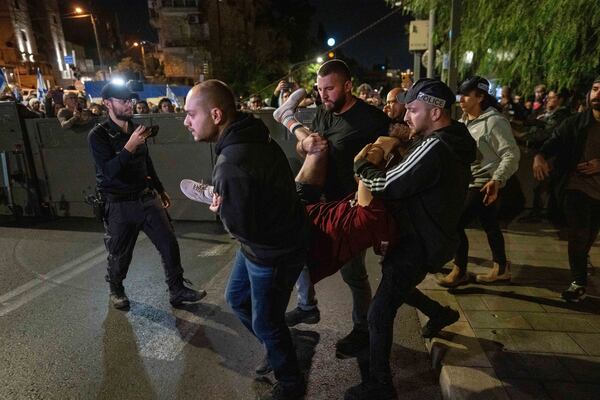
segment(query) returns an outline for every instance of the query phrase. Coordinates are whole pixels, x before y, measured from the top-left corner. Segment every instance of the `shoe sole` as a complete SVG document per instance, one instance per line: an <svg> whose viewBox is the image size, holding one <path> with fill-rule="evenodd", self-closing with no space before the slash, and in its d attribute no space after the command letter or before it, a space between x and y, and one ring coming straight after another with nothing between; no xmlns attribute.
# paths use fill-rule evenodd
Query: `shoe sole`
<svg viewBox="0 0 600 400"><path fill-rule="evenodd" d="M281 123L281 118L283 113L292 108L287 107L288 103L296 103L296 107L307 95L306 91L301 88L293 92L287 100L279 107L273 112L273 117L277 122ZM301 97L297 100L296 97ZM301 92L297 94L297 92Z"/></svg>
<svg viewBox="0 0 600 400"><path fill-rule="evenodd" d="M130 302L123 303L125 304L120 305L113 303L112 304L113 307L118 310L126 310L130 308Z"/></svg>
<svg viewBox="0 0 600 400"><path fill-rule="evenodd" d="M437 282L438 284L439 285L446 288L454 288L463 285L469 284L470 282L470 278L467 277L465 280L459 281L460 282L450 284L441 282L439 281Z"/></svg>
<svg viewBox="0 0 600 400"><path fill-rule="evenodd" d="M210 199L202 197L196 195L196 191L193 188L194 185L198 185L201 183L188 179L183 179L180 183L180 189L183 194L189 199L193 201L205 204L212 204L212 198Z"/></svg>
<svg viewBox="0 0 600 400"><path fill-rule="evenodd" d="M270 366L268 369L262 370L255 370L255 374L259 376L263 376L267 375L273 371L273 370Z"/></svg>
<svg viewBox="0 0 600 400"><path fill-rule="evenodd" d="M286 320L286 325L289 327L293 327L300 324L306 324L310 325L317 324L319 321L320 323L320 316L316 317L311 317L304 319L304 320L292 323L288 323Z"/></svg>
<svg viewBox="0 0 600 400"><path fill-rule="evenodd" d="M586 298L586 294L585 294L580 297L576 299L568 299L564 297L561 294L561 299L568 303L578 303Z"/></svg>
<svg viewBox="0 0 600 400"><path fill-rule="evenodd" d="M186 304L194 304L199 302L206 297L207 293L206 291L202 290L203 291L198 291L198 292L200 295L199 299L194 301L186 301L170 302L171 305L175 307Z"/></svg>
<svg viewBox="0 0 600 400"><path fill-rule="evenodd" d="M507 277L509 278L500 278L493 280L485 280L477 279L476 277L476 282L479 283L487 283L504 282L511 281L511 277Z"/></svg>

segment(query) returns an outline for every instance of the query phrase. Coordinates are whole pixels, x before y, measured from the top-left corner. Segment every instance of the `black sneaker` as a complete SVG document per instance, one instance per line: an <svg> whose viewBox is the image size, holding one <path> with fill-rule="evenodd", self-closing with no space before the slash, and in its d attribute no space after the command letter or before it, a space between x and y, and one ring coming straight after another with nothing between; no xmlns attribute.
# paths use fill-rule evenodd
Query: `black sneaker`
<svg viewBox="0 0 600 400"><path fill-rule="evenodd" d="M430 339L434 337L444 328L456 322L459 318L459 313L451 308L446 306L442 312L436 316L431 318L422 329L422 337Z"/></svg>
<svg viewBox="0 0 600 400"><path fill-rule="evenodd" d="M110 291L110 301L114 308L121 310L129 309L130 303L128 298L125 293L122 283L119 284L109 283Z"/></svg>
<svg viewBox="0 0 600 400"><path fill-rule="evenodd" d="M345 393L344 400L385 400L396 399L397 395L394 386L391 384L384 384L367 381L348 389Z"/></svg>
<svg viewBox="0 0 600 400"><path fill-rule="evenodd" d="M255 373L260 376L266 375L270 373L272 370L267 354L265 354L263 358L260 363L259 363L255 369Z"/></svg>
<svg viewBox="0 0 600 400"><path fill-rule="evenodd" d="M169 300L171 305L175 307L182 305L184 303L191 303L198 302L206 296L206 291L202 290L197 291L192 289L185 286L184 283L191 284L189 280L182 278L176 282L173 286L169 288L170 296Z"/></svg>
<svg viewBox="0 0 600 400"><path fill-rule="evenodd" d="M270 392L266 393L263 395L259 396L259 400L293 400L302 399L305 393L305 389L304 385L296 385L292 387L286 387L282 386L278 381L272 388Z"/></svg>
<svg viewBox="0 0 600 400"><path fill-rule="evenodd" d="M351 358L355 357L363 350L369 346L369 335L368 331L357 330L355 327L348 335L341 339L336 343L336 357L342 359Z"/></svg>
<svg viewBox="0 0 600 400"><path fill-rule="evenodd" d="M594 265L592 264L590 256L588 254L587 259L587 275L590 276L594 275L595 269Z"/></svg>
<svg viewBox="0 0 600 400"><path fill-rule="evenodd" d="M310 324L317 324L320 320L320 310L316 307L310 310L304 310L299 307L297 307L290 311L285 314L285 319L287 326L291 327L297 325L301 323Z"/></svg>
<svg viewBox="0 0 600 400"><path fill-rule="evenodd" d="M585 297L586 290L585 286L579 285L575 282L572 282L566 290L562 292L561 297L568 302L578 302Z"/></svg>

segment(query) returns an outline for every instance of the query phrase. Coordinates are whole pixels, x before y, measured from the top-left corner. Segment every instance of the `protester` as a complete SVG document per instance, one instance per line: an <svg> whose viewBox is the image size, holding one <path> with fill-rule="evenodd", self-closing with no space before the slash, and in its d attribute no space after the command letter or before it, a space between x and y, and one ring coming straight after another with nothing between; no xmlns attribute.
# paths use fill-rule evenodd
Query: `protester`
<svg viewBox="0 0 600 400"><path fill-rule="evenodd" d="M174 107L171 100L167 98L163 98L159 101L158 106L158 113L173 113L174 111Z"/></svg>
<svg viewBox="0 0 600 400"><path fill-rule="evenodd" d="M37 116L41 118L45 117L44 113L41 109L41 104L40 100L35 97L32 97L28 102L28 109L34 113L38 115Z"/></svg>
<svg viewBox="0 0 600 400"><path fill-rule="evenodd" d="M507 260L504 239L498 222L499 198L500 190L518 169L520 152L513 136L510 124L504 116L494 108L495 100L489 93L490 84L487 80L475 75L463 82L459 88L460 98L460 106L464 113L462 120L477 143L478 158L471 166L473 181L470 185L458 227L460 241L454 260L454 264L451 272L438 280L440 286L453 287L467 283L469 279L467 271L469 244L465 229L474 218L479 219L486 233L494 263L490 273L476 275L477 282L484 283L511 280L510 264Z"/></svg>
<svg viewBox="0 0 600 400"><path fill-rule="evenodd" d="M377 137L386 135L390 124L389 118L381 111L352 95L352 86L350 70L343 60L335 59L322 64L317 74L317 85L323 104L319 106L310 131L295 119L294 112L297 104L307 94L303 89L295 92L290 96L289 106L282 106L273 113L275 120L285 125L298 138L297 149L302 158L311 153L328 150L328 163L322 172L325 177L323 196L328 201L340 200L357 191L357 185L352 168L353 158L365 144L376 141ZM371 297L371 290L365 265L366 251L357 252L356 257L341 268L342 277L351 290L353 299L353 328L351 332L336 343L336 357L345 358L354 356L368 345L368 330L367 315ZM305 268L298 279L298 306L285 315L289 327L302 323L316 323L321 320L314 289L308 272Z"/></svg>
<svg viewBox="0 0 600 400"><path fill-rule="evenodd" d="M541 180L549 177L551 168L547 160L555 156L553 165L560 180L557 184L558 199L565 215L568 237L568 258L573 281L567 289L562 292L562 299L575 303L585 297L587 282L587 257L600 229L600 75L593 82L588 99L591 109L568 118L553 131L552 135L542 146L533 163L533 172L536 179Z"/></svg>
<svg viewBox="0 0 600 400"><path fill-rule="evenodd" d="M73 92L68 92L64 94L63 99L65 107L59 110L56 115L60 124L63 129L69 129L75 126L80 126L89 124L91 121L91 113L86 109L82 108L81 104L79 103L77 94Z"/></svg>
<svg viewBox="0 0 600 400"><path fill-rule="evenodd" d="M450 110L456 97L445 84L433 79L421 79L415 83L406 96L406 122L420 139L413 144L400 164L386 171L382 171L370 162L367 155L372 145L367 145L355 158L354 169L356 174L374 196L385 199L400 227L397 231L396 245L389 248L382 262L382 277L369 310L370 356L368 376L362 383L347 390L345 396L347 400L361 399L368 400L397 398L393 384L389 361L393 339L393 330L397 309L404 303L428 272L437 272L453 255L458 241L456 228L464 202L470 178L469 165L475 160L475 144L465 126L451 119Z"/></svg>
<svg viewBox="0 0 600 400"><path fill-rule="evenodd" d="M299 369L290 333L285 321L285 312L294 284L305 263L308 240L308 223L304 209L296 193L292 174L285 155L277 143L272 140L264 123L248 114L236 112L234 95L225 83L214 80L209 80L193 87L187 96L185 124L196 141L214 142L217 158L213 172L214 200L210 208L217 213L226 228L240 243L226 290L226 300L245 327L256 336L266 349L266 357L274 372L277 381L267 399L301 399L305 391L304 379Z"/></svg>
<svg viewBox="0 0 600 400"><path fill-rule="evenodd" d="M151 112L150 111L148 103L144 100L140 100L136 102L135 107L135 114L148 114Z"/></svg>

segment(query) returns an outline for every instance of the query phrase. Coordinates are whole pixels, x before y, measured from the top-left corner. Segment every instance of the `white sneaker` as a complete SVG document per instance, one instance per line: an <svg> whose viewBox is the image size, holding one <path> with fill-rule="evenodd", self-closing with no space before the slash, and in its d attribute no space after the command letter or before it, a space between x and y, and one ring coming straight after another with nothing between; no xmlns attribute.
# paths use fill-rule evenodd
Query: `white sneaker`
<svg viewBox="0 0 600 400"><path fill-rule="evenodd" d="M307 95L305 89L301 88L290 94L289 98L278 108L273 112L273 116L276 121L280 123L284 120L284 118L291 114L292 115L294 114L299 104Z"/></svg>
<svg viewBox="0 0 600 400"><path fill-rule="evenodd" d="M185 179L180 182L180 188L183 194L188 198L194 201L207 204L212 204L213 198L213 186L192 180L188 179Z"/></svg>

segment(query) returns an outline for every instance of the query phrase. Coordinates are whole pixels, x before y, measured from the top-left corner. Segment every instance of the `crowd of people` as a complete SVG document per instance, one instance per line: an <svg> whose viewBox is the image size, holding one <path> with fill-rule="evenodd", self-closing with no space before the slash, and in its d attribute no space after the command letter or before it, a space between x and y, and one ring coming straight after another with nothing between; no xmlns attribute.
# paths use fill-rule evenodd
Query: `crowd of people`
<svg viewBox="0 0 600 400"><path fill-rule="evenodd" d="M518 169L522 149L536 151L532 169L538 183L534 209L525 218L534 222L548 208L561 217L568 231L568 258L573 280L560 295L565 301L576 302L585 297L590 249L600 229L600 77L595 79L582 103L565 91L537 85L534 98L523 101L504 87L499 101L490 94L490 81L474 75L460 84L457 97L448 86L436 79L421 79L410 86L390 89L382 102L381 92L364 83L354 90L351 72L343 60L333 59L321 65L311 93L284 79L278 83L270 101L274 119L292 132L303 166L295 177L281 148L271 137L266 125L250 113L266 106L258 94L242 103L225 83L213 79L195 85L186 96L184 124L196 141L214 143L215 161L211 185L184 179L180 189L192 200L207 204L239 244L224 298L244 326L257 338L266 352L255 373L262 375L273 372L277 381L267 399L299 399L305 392L305 378L299 369L289 327L302 323L315 324L321 320L315 283L339 271L352 296L352 330L337 341L335 348L337 358L353 358L365 351L369 354L369 372L365 381L346 390L345 399L396 399L390 364L394 322L398 308L405 303L422 311L429 319L421 333L428 339L460 318L457 311L439 304L416 288L428 273L439 273L446 264L452 266L448 275L438 277L439 285L452 288L469 282L468 264L469 242L465 230L474 218L480 221L491 249L493 265L487 273L475 275L476 283L510 282L513 273L498 220L499 205L505 186ZM64 128L85 124L95 115L107 114L105 121L94 126L88 137L95 165L98 189L104 201L101 210L107 237L108 264L106 278L113 307L127 310L129 303L124 284L137 236L142 229L161 253L170 302L175 306L200 301L207 292L186 287L177 241L165 210L172 203L154 169L146 143L152 129L133 123L132 115L149 113L153 107L123 86L107 84L102 91L102 104L91 105L76 93L52 94L42 104L32 99L21 105L39 116L51 108ZM381 279L373 295L365 266L365 253L370 247L381 256ZM316 113L310 127L295 119L298 107L316 107ZM157 103L158 112L175 112L168 98ZM286 312L294 285L298 293L296 308ZM457 101L463 116L454 120L452 110Z"/></svg>

